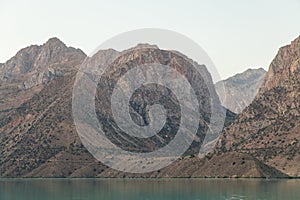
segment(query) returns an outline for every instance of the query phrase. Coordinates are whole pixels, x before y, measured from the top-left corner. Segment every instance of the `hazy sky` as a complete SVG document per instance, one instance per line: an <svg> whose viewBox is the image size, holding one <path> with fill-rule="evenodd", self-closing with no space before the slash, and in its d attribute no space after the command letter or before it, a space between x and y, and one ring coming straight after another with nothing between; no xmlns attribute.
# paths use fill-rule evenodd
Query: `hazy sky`
<svg viewBox="0 0 300 200"><path fill-rule="evenodd" d="M0 0L0 62L4 62L16 54L18 50L31 44L43 44L48 38L56 36L68 45L80 48L88 54L92 53L97 46L114 35L127 31L140 28L160 28L172 30L183 34L197 42L208 54L215 64L222 78L225 78L248 68L264 67L266 70L274 57L279 47L288 44L292 40L300 35L300 0L177 0L87 0L83 1L75 0L53 0L49 1L35 0Z"/></svg>

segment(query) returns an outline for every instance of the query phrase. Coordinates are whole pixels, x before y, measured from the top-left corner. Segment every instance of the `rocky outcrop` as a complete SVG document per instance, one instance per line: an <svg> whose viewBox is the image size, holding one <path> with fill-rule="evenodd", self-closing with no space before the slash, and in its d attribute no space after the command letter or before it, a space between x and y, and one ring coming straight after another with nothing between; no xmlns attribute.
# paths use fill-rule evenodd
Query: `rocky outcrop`
<svg viewBox="0 0 300 200"><path fill-rule="evenodd" d="M220 81L215 84L216 90L219 96L221 102L223 106L234 112L238 114L252 102L260 87L264 81L264 79L266 72L262 67L258 69L249 69L244 72L238 74L225 80Z"/></svg>
<svg viewBox="0 0 300 200"><path fill-rule="evenodd" d="M29 89L38 85L47 83L54 79L54 78L59 76L63 76L63 72L58 69L48 68L40 72L36 73L32 75L27 80L22 83L24 84L19 85L19 88L22 89Z"/></svg>

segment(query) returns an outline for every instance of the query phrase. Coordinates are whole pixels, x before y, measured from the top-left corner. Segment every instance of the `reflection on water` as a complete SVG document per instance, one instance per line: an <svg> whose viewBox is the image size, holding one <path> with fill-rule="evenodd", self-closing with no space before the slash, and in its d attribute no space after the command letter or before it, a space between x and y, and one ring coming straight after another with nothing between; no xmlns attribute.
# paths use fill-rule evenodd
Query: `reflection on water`
<svg viewBox="0 0 300 200"><path fill-rule="evenodd" d="M182 200L191 200L230 199L234 200L239 199L255 199L274 200L278 199L295 200L300 200L300 180L280 180L244 179L153 179L0 179L0 200L7 200L11 199L18 200L51 200L55 199L60 200L79 200L83 199L94 200L120 200L124 199L133 200L174 200L178 199Z"/></svg>

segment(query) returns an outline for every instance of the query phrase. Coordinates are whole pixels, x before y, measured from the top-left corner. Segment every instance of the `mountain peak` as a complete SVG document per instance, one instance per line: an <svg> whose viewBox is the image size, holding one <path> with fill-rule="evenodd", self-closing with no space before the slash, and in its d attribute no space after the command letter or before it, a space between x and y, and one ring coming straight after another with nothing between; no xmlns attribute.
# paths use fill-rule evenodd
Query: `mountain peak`
<svg viewBox="0 0 300 200"><path fill-rule="evenodd" d="M43 46L50 47L50 48L53 47L63 47L67 48L67 47L60 39L56 37L53 37L49 39L48 40Z"/></svg>
<svg viewBox="0 0 300 200"><path fill-rule="evenodd" d="M82 62L86 56L80 49L76 49L72 47L67 47L61 40L56 37L52 37L47 42L42 45L32 45L21 50L13 57L5 63L0 65L0 81L4 81L23 82L22 84L29 85L24 82L29 81L33 83L39 83L44 80L41 77L45 76L50 73L49 70L55 74L59 74L58 71L67 71L74 68L78 67L78 64ZM37 84L29 84L34 86ZM26 86L25 88L30 88ZM35 79L35 81L31 80Z"/></svg>
<svg viewBox="0 0 300 200"><path fill-rule="evenodd" d="M147 49L151 48L152 49L159 49L159 48L158 46L154 44L144 43L138 43L137 45L133 47L123 51L123 53L128 52L134 50Z"/></svg>
<svg viewBox="0 0 300 200"><path fill-rule="evenodd" d="M242 73L238 73L235 75L233 76L237 78L239 77L244 78L248 78L248 79L252 77L256 77L262 75L260 74L264 74L267 72L261 67L259 68L249 68L243 72ZM231 77L226 80L233 78Z"/></svg>
<svg viewBox="0 0 300 200"><path fill-rule="evenodd" d="M249 68L244 72L266 72L266 70L262 67L258 67L260 68Z"/></svg>
<svg viewBox="0 0 300 200"><path fill-rule="evenodd" d="M46 41L46 45L48 43L63 43L64 44L60 39L56 37L51 37L53 38L49 38L47 42Z"/></svg>
<svg viewBox="0 0 300 200"><path fill-rule="evenodd" d="M139 43L133 48L153 48L158 49L159 47L158 46L154 44L144 43Z"/></svg>

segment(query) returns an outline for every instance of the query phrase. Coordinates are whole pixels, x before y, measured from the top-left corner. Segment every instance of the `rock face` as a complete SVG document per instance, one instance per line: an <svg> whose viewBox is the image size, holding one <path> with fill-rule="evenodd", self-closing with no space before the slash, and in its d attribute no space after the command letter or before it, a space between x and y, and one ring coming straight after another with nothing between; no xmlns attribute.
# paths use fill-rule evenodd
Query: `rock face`
<svg viewBox="0 0 300 200"><path fill-rule="evenodd" d="M221 102L223 106L234 112L238 114L251 103L258 91L264 80L266 72L262 67L258 69L249 69L242 73L236 74L236 75L225 80L220 81L215 84L216 90L219 96Z"/></svg>
<svg viewBox="0 0 300 200"><path fill-rule="evenodd" d="M40 46L33 46L20 51L17 56L3 65L1 69L7 80L3 80L4 84L20 84L24 87L19 88L15 95L23 100L29 90L31 95L21 103L11 106L4 107L0 113L0 176L17 177L58 177L107 176L114 172L95 160L81 143L76 131L72 115L72 92L76 71L86 56L80 51L66 46L55 38ZM203 132L208 128L207 124L211 114L209 108L210 102L214 101L213 105L224 111L214 90L211 96L205 95L208 87L214 88L210 75L204 66L200 66L206 79L210 80L206 86L203 77L196 75L189 63L173 52L161 50L154 46L140 45L135 48L125 52L120 56L120 52L111 49L97 52L90 60L100 58L102 64L119 56L109 68L114 70L107 71L98 84L96 99L106 96L110 100L109 95L112 90L112 85L116 83L119 73L124 73L132 67L154 61L164 64L168 64L195 81L194 86L199 94L201 116L197 136L191 147L186 153L190 155L199 152L199 147L203 139ZM179 112L176 108L176 100L165 88L155 87L148 87L143 91L154 93L144 100L138 97L144 93L137 93L133 95L133 100L131 104L132 118L138 123L143 123L147 124L149 119L145 105L157 102L163 103L166 108L174 109L169 118L176 117ZM159 136L146 141L122 135L118 130L107 132L107 136L115 143L128 150L145 152L158 148L168 143L174 135L167 130L172 129L176 130L178 120L169 120ZM103 99L96 102L97 116L107 129L115 125L109 111L105 109L108 102ZM227 125L236 116L228 111ZM210 140L216 139L214 135L209 135ZM156 95L169 98L154 98ZM144 148L137 148L138 145ZM7 96L3 96L5 101Z"/></svg>
<svg viewBox="0 0 300 200"><path fill-rule="evenodd" d="M59 76L63 76L63 72L58 69L48 68L40 72L36 73L32 75L25 81L20 85L19 86L20 89L29 89L33 87L38 86L38 85L47 83L54 79L55 77Z"/></svg>
<svg viewBox="0 0 300 200"><path fill-rule="evenodd" d="M269 165L291 176L300 176L300 110L300 36L290 44L280 49L277 55L271 64L265 80L258 94L253 101L238 117L230 126L226 128L216 147L216 152L220 153L233 152L239 152L248 154Z"/></svg>
<svg viewBox="0 0 300 200"><path fill-rule="evenodd" d="M265 80L266 80L262 88L261 93L265 91L269 90L275 87L286 86L290 83L287 79L295 79L299 74L299 69L300 63L299 59L300 53L300 37L296 38L291 44L280 48L278 53L274 60L273 60L271 64Z"/></svg>

